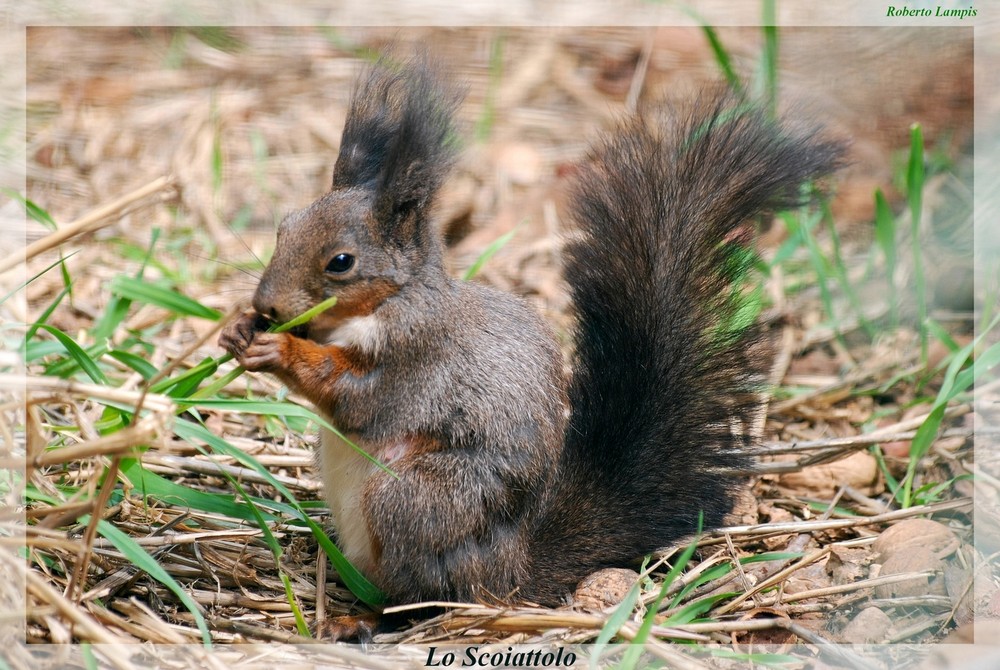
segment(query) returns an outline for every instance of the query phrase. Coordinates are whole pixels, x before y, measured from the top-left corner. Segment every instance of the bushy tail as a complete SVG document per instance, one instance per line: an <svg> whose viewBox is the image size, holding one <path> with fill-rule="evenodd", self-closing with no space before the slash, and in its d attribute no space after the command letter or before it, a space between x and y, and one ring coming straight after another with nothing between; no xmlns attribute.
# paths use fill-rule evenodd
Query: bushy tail
<svg viewBox="0 0 1000 670"><path fill-rule="evenodd" d="M556 602L587 574L599 568L625 564L695 530L701 511L706 529L720 524L732 507L734 474L747 460L741 453L747 439L733 429L747 424L754 405L753 328L740 323L738 227L759 213L793 206L801 200L801 184L835 169L842 150L837 144L815 140L810 133L790 134L755 106L721 95L699 103L687 117L634 118L594 151L574 188L575 217L584 237L569 247L565 270L577 314L576 360L570 393L572 412L557 485L536 529L531 584L522 595L543 602Z"/></svg>

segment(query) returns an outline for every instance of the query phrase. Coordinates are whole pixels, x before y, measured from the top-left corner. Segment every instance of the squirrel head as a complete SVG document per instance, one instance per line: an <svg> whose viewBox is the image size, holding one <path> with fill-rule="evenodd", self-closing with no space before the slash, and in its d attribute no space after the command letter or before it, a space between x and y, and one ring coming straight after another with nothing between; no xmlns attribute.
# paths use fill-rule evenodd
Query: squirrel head
<svg viewBox="0 0 1000 670"><path fill-rule="evenodd" d="M456 145L451 119L461 97L443 83L424 58L401 62L382 58L360 80L353 93L329 192L303 210L290 214L279 224L275 251L255 293L252 304L258 313L283 323L331 296L338 296L337 304L310 324L310 334L330 330L351 317L370 315L381 303L411 283L438 281L444 276L441 239L428 217L430 206L453 161Z"/></svg>

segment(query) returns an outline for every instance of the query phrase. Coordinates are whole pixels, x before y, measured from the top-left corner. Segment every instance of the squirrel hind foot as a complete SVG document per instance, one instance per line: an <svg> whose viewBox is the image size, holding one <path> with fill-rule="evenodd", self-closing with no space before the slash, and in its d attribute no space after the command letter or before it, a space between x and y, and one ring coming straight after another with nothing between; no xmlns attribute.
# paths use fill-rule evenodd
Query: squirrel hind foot
<svg viewBox="0 0 1000 670"><path fill-rule="evenodd" d="M381 620L381 615L377 613L367 613L360 615L344 615L325 620L317 624L315 632L316 637L329 642L348 641L364 644L372 642L374 635L378 631Z"/></svg>

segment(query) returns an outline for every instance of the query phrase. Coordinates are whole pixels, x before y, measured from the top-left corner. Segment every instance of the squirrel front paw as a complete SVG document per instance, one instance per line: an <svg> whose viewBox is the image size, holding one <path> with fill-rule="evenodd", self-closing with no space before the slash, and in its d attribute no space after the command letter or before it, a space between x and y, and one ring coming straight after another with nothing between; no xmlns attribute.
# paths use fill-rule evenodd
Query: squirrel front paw
<svg viewBox="0 0 1000 670"><path fill-rule="evenodd" d="M245 368L250 371L272 371L282 367L284 343L289 336L285 333L273 333L267 332L268 321L254 311L248 311L226 326L220 334L219 345L225 349Z"/></svg>

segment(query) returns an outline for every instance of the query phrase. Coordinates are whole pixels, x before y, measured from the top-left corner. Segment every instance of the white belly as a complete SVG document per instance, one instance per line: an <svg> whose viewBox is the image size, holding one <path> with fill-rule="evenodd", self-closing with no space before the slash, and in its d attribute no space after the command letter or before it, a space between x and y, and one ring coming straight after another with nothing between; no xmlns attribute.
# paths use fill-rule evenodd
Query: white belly
<svg viewBox="0 0 1000 670"><path fill-rule="evenodd" d="M353 565L368 576L372 575L375 566L372 542L367 522L361 507L361 496L369 478L378 469L375 465L336 435L328 430L322 428L319 461L324 487L324 496L329 505L334 526L338 536L338 547ZM353 435L346 436L360 447L365 448Z"/></svg>

